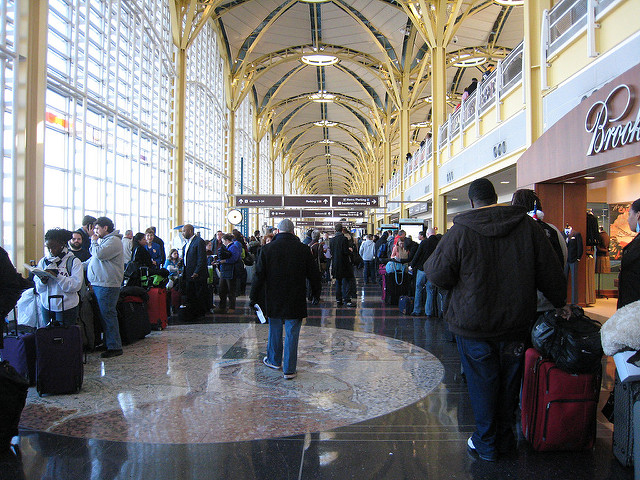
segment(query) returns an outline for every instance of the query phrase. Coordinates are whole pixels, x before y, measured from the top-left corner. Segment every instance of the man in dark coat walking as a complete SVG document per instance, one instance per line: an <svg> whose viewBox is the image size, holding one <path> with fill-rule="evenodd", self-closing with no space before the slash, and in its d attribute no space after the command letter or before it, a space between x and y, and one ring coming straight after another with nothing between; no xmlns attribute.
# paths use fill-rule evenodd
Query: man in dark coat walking
<svg viewBox="0 0 640 480"><path fill-rule="evenodd" d="M335 226L336 233L330 243L330 248L332 256L331 273L336 280L335 287L335 294L338 307L344 303L348 306L352 306L350 295L350 279L354 277L353 267L351 259L353 249L349 246L349 240L344 236L342 224L338 222Z"/></svg>
<svg viewBox="0 0 640 480"><path fill-rule="evenodd" d="M304 245L294 233L294 227L292 221L284 218L278 225L279 232L271 242L263 246L257 261L250 296L250 305L256 305L264 297L265 313L269 320L269 329L267 355L262 362L271 369L283 369L284 379L294 379L297 374L297 347L302 321L307 315L306 280L309 279L313 300L318 299L321 293L320 272L308 246ZM286 334L283 347L283 326Z"/></svg>
<svg viewBox="0 0 640 480"><path fill-rule="evenodd" d="M203 239L199 236L194 234L194 229L193 225L187 224L182 227L182 234L187 242L184 246L182 255L184 268L183 275L183 283L187 306L189 307L191 313L196 316L200 316L206 313L208 304L207 297L208 294L207 285L208 274L206 252L206 245Z"/></svg>
<svg viewBox="0 0 640 480"><path fill-rule="evenodd" d="M468 193L472 209L455 217L453 226L443 237L425 265L425 272L429 281L451 291L450 303L445 315L451 331L455 334L465 374L476 425L476 430L467 442L468 449L484 460L495 461L498 455L512 450L516 445L513 428L520 389L525 348L536 314L538 288L558 310L566 304L566 281L559 262L548 260L556 255L545 233L527 213L525 208L516 206L497 206L497 194L489 179L482 178L472 182ZM561 314L567 317L567 311L562 309Z"/></svg>

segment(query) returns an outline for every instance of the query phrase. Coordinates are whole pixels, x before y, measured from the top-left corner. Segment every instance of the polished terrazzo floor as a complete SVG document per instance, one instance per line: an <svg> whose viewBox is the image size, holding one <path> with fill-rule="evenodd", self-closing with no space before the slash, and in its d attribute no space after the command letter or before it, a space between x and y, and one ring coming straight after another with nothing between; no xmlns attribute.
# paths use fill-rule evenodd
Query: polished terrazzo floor
<svg viewBox="0 0 640 480"><path fill-rule="evenodd" d="M387 307L381 302L379 285L360 285L357 308L336 307L326 286L321 305L311 306L301 334L299 376L290 382L260 364L266 346L266 328L255 323L242 296L235 315L210 316L197 325L171 325L167 331L153 333L147 339L125 348L125 355L102 362L96 353L89 356L83 389L79 395L40 398L31 391L21 424L21 458L0 455L0 479L206 479L211 478L272 479L631 479L633 472L620 466L611 453L611 426L600 414L596 447L590 452L534 453L523 440L517 452L492 464L472 458L466 451L466 439L473 430L473 418L454 342L449 342L441 320L401 315L396 307ZM613 365L607 362L603 381L602 404L612 386Z"/></svg>

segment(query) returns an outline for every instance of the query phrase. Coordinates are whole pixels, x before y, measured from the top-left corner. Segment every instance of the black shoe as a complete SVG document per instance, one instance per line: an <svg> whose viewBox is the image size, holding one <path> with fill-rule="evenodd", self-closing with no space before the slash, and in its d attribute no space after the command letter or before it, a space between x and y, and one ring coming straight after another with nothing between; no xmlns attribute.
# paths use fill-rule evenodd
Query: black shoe
<svg viewBox="0 0 640 480"><path fill-rule="evenodd" d="M109 358L122 355L124 350L120 349L116 349L114 350L107 350L101 354L101 358Z"/></svg>
<svg viewBox="0 0 640 480"><path fill-rule="evenodd" d="M97 351L103 352L107 350L106 344L102 344L97 346L94 348L94 351L99 352Z"/></svg>

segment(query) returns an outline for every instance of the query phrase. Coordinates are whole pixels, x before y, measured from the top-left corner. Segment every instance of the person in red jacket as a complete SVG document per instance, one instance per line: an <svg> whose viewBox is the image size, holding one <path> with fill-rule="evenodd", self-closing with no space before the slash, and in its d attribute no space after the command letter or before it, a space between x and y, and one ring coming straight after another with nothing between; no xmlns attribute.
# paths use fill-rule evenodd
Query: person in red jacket
<svg viewBox="0 0 640 480"><path fill-rule="evenodd" d="M547 261L556 255L544 232L527 213L525 208L518 206L497 206L497 194L489 179L481 178L472 182L468 193L472 209L456 216L452 227L443 237L425 265L428 280L439 287L450 290L451 298L445 316L450 330L456 337L476 423L476 430L467 442L469 451L486 461L495 461L499 453L506 453L515 447L514 427L522 374L525 346L536 316L537 288L565 317L566 281L559 261Z"/></svg>

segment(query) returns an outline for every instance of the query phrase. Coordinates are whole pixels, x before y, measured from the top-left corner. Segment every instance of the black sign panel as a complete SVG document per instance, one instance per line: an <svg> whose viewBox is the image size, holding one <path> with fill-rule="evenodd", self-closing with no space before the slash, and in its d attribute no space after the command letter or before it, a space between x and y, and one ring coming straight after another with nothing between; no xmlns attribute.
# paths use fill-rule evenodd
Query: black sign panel
<svg viewBox="0 0 640 480"><path fill-rule="evenodd" d="M310 195L306 196L284 196L284 206L289 207L326 207L330 206L330 197L323 195Z"/></svg>
<svg viewBox="0 0 640 480"><path fill-rule="evenodd" d="M380 205L379 196L332 196L332 207L377 207Z"/></svg>
<svg viewBox="0 0 640 480"><path fill-rule="evenodd" d="M346 218L364 218L364 211L362 210L358 210L348 209L350 210L335 209L334 211L334 215L335 217Z"/></svg>
<svg viewBox="0 0 640 480"><path fill-rule="evenodd" d="M278 209L276 210L269 210L269 217L274 218L299 218L302 210L296 210L292 209L288 210L284 209Z"/></svg>
<svg viewBox="0 0 640 480"><path fill-rule="evenodd" d="M321 210L317 210L303 209L300 216L304 218L330 218L334 216L332 209Z"/></svg>
<svg viewBox="0 0 640 480"><path fill-rule="evenodd" d="M235 195L235 206L240 207L282 207L282 196L277 196L273 195L269 196L261 195Z"/></svg>

